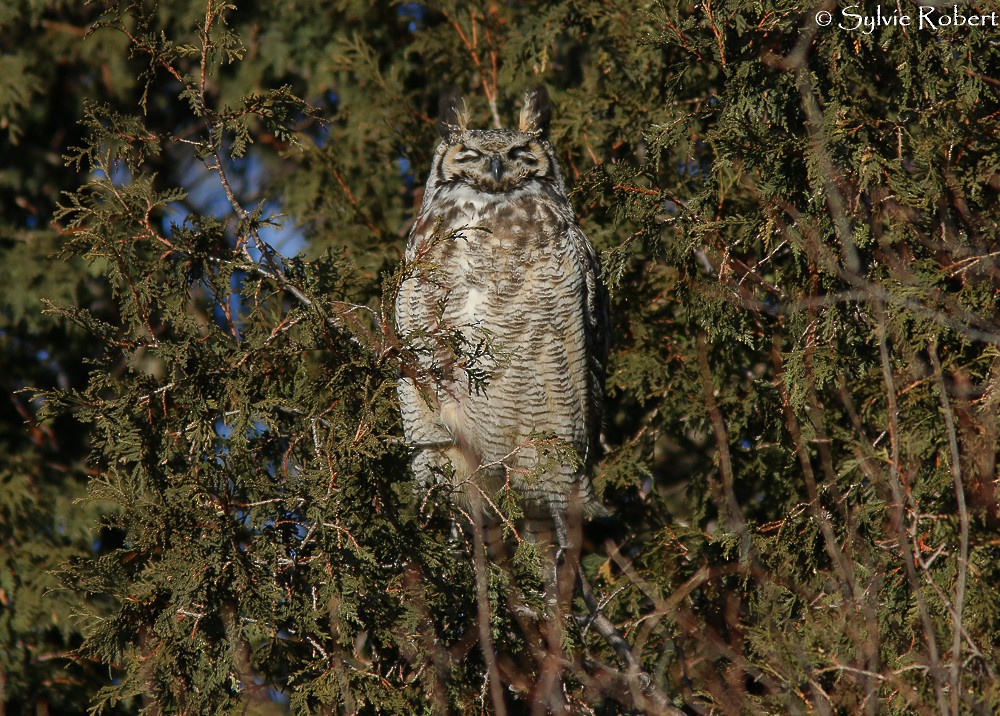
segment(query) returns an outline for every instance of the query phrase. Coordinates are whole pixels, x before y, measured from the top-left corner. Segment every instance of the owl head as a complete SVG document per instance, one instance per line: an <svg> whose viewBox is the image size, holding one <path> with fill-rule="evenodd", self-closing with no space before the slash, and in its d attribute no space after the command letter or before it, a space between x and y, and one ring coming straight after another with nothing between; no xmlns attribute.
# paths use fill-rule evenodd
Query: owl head
<svg viewBox="0 0 1000 716"><path fill-rule="evenodd" d="M436 187L465 185L477 191L492 193L500 193L535 184L561 185L559 171L547 135L551 112L548 95L543 86L529 90L524 94L518 129L499 129L477 130L468 128L469 115L464 100L456 95L446 96L443 101L439 129L443 140L437 151L436 171L432 171L431 178Z"/></svg>

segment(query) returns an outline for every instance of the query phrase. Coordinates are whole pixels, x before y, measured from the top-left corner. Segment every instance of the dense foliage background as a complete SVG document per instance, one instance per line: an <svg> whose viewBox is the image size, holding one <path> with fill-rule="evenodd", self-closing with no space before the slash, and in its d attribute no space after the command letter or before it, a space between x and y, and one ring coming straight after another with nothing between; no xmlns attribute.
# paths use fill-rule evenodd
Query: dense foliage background
<svg viewBox="0 0 1000 716"><path fill-rule="evenodd" d="M0 408L0 714L528 712L547 677L562 678L566 708L575 713L668 712L667 700L690 713L989 714L1000 711L1000 514L997 501L1000 250L1000 28L888 26L869 33L838 28L840 8L786 3L565 1L540 3L187 2L16 0L0 6L0 378L9 397ZM407 231L434 146L436 101L453 84L464 92L480 126L514 122L521 91L543 81L556 106L552 132L581 222L603 255L614 326L603 457L595 478L614 519L587 529L582 561L609 618L624 632L652 682L644 691L599 636L567 619L529 620L520 605L541 607L530 559L490 567L491 636L506 703L489 696L468 546L444 505L414 495L393 392L402 354L389 311ZM994 11L987 2L958 8L966 16ZM832 11L834 25L817 27L816 10ZM882 15L917 11L906 4L883 7Z"/></svg>

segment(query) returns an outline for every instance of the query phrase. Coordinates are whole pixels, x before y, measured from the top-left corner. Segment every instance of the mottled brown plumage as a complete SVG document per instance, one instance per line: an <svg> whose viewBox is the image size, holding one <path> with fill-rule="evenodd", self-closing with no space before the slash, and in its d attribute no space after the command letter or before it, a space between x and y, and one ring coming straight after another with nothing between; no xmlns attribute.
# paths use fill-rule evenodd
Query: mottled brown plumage
<svg viewBox="0 0 1000 716"><path fill-rule="evenodd" d="M599 430L607 344L606 293L600 281L597 255L576 221L554 153L546 137L550 110L544 89L526 93L518 129L472 130L463 103L451 103L442 114L442 141L436 151L420 211L408 240L406 258L412 269L403 282L395 305L398 330L418 358L419 370L400 381L399 394L406 437L415 446L414 471L426 486L445 478L455 482L454 500L467 509L481 509L483 494L492 500L506 483L521 497L525 516L532 520L562 519L575 498L586 515L603 510L594 499L586 469L592 458ZM549 457L537 443L547 435L576 452L580 459ZM469 360L476 347L489 346L490 354ZM486 372L485 389L477 390L477 375Z"/></svg>

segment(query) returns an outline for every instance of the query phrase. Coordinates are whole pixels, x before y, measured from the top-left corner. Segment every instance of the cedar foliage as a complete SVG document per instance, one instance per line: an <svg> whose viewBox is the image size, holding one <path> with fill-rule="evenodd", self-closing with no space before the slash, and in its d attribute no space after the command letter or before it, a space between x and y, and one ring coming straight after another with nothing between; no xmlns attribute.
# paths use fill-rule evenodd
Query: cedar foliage
<svg viewBox="0 0 1000 716"><path fill-rule="evenodd" d="M993 713L1000 710L997 503L1000 181L998 52L991 29L882 27L870 34L816 26L809 12L788 3L404 3L105 2L86 6L53 0L4 6L0 103L2 122L2 343L5 387L0 502L0 713L385 713L498 711L487 691L470 552L447 507L414 493L394 400L394 380L404 360L389 311L407 228L435 143L433 107L452 83L463 89L480 125L513 118L522 89L545 81L556 106L552 131L582 225L603 254L614 328L605 422L606 451L594 479L614 515L610 531L590 528L582 565L659 692L691 713ZM620 676L614 651L590 630L523 619L519 605L544 610L531 559L490 567L491 633L511 713L528 712L548 654L557 655L572 713L666 712ZM302 251L277 251L291 232L305 236Z"/></svg>

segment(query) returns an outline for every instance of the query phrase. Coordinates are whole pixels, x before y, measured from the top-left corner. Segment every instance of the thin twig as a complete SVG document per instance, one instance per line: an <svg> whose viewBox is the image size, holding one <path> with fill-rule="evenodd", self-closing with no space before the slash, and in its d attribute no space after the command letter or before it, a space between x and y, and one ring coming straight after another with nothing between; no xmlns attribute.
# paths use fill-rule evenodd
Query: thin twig
<svg viewBox="0 0 1000 716"><path fill-rule="evenodd" d="M487 78L487 71L483 68L479 53L475 12L471 12L471 29L473 34L471 42L457 20L452 19L447 12L441 11L456 31L469 54L480 77L482 88L491 112L493 122L496 128L502 127L497 107L496 86L497 75L496 54L495 50L491 47L492 67L491 73L492 81L492 87ZM492 39L487 33L487 39Z"/></svg>
<svg viewBox="0 0 1000 716"><path fill-rule="evenodd" d="M950 452L951 467L959 515L960 539L960 553L957 567L958 575L953 607L953 618L954 622L951 671L951 707L954 714L959 714L960 696L959 688L962 636L962 622L968 566L969 546L969 516L965 499L954 416L948 397L938 352L936 338L931 343L928 350L937 380L942 410L944 414Z"/></svg>
<svg viewBox="0 0 1000 716"><path fill-rule="evenodd" d="M927 645L932 677L940 713L945 714L949 713L949 705L940 682L940 663L935 628L927 607L915 568L915 549L904 526L906 497L905 490L899 475L899 444L898 411L895 385L888 350L884 307L877 302L875 307L878 318L876 324L879 343L879 349L886 392L891 456L889 467L889 484L893 497L896 514L890 521L897 534L897 542L902 553L904 566L919 612Z"/></svg>
<svg viewBox="0 0 1000 716"><path fill-rule="evenodd" d="M736 497L734 488L735 480L729 446L729 440L725 422L715 397L715 386L708 360L708 350L707 337L700 331L697 337L698 362L706 408L709 415L716 441L719 469L722 477L724 498L723 515L726 528L740 535L741 545L741 558L749 557L751 542L748 534L742 512Z"/></svg>
<svg viewBox="0 0 1000 716"><path fill-rule="evenodd" d="M809 507L813 517L819 525L823 538L825 550L840 574L846 594L856 603L857 597L853 569L851 564L835 535L829 514L822 506L817 482L807 446L803 438L801 427L794 409L785 378L784 365L780 350L779 340L776 336L772 351L772 361L775 368L776 379L786 420L786 426L795 448L809 497Z"/></svg>
<svg viewBox="0 0 1000 716"><path fill-rule="evenodd" d="M641 662L635 655L624 637L614 624L604 614L581 568L578 564L576 570L577 583L590 613L586 623L593 626L594 630L612 647L626 666L626 678L638 687L639 692L652 701L658 707L659 712L673 716L683 716L684 712L672 706L664 693L658 688L650 675L644 670Z"/></svg>
<svg viewBox="0 0 1000 716"><path fill-rule="evenodd" d="M475 504L472 510L474 551L473 560L477 592L476 597L480 648L486 665L490 696L496 716L506 716L506 708L503 695L502 684L491 633L491 613L489 599L488 565L483 530L482 510Z"/></svg>

